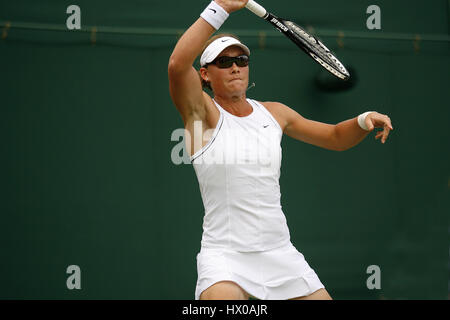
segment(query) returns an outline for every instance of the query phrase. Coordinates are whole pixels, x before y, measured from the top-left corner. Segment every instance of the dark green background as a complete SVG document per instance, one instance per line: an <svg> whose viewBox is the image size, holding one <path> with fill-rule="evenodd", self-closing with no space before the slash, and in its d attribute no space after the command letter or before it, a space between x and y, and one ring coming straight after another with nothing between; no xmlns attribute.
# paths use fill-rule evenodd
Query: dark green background
<svg viewBox="0 0 450 320"><path fill-rule="evenodd" d="M0 40L0 188L0 299L193 299L196 279L196 255L200 248L203 207L194 171L191 165L173 165L170 151L179 142L170 140L172 131L184 126L168 95L167 63L177 39L177 30L186 29L198 16L209 1L30 1L0 1L0 20L13 22L5 40ZM394 129L385 145L374 139L374 132L359 145L345 152L331 152L285 137L282 142L283 154L281 174L282 204L290 228L292 243L304 254L334 299L446 299L448 295L449 261L449 42L421 41L415 51L413 41L344 38L341 48L334 37L321 38L346 65L354 69L355 86L348 90L336 92L320 90L313 81L322 70L280 34L275 36L270 26L246 10L231 15L220 31L236 31L252 50L251 80L257 84L247 95L261 101L270 100L283 102L308 118L327 123L338 123L371 109L391 116ZM275 13L316 29L362 32L369 37L374 34L449 35L449 2L445 0L421 1L366 1L356 0L278 1L260 0L261 4ZM94 46L90 34L82 31L44 31L14 28L14 21L52 24L65 28L67 7L72 4L80 5L82 26L105 26L172 29L172 35L97 34ZM366 8L372 4L380 5L382 30L366 29ZM70 264L81 267L81 290L68 290L66 269ZM366 268L377 264L381 270L381 290L368 290ZM258 31L269 33L264 46L250 33Z"/></svg>

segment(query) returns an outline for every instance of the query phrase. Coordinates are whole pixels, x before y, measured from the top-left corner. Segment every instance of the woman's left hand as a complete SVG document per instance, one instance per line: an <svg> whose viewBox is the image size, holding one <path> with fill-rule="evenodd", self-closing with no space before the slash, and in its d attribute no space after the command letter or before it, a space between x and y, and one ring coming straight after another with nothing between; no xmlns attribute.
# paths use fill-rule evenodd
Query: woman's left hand
<svg viewBox="0 0 450 320"><path fill-rule="evenodd" d="M366 126L368 127L369 131L371 131L375 128L383 128L383 130L382 131L378 131L375 137L375 139L377 139L381 138L381 142L384 144L388 137L391 130L393 130L392 123L391 125L391 120L387 115L381 114L377 112L372 112L367 115L367 116L365 120Z"/></svg>

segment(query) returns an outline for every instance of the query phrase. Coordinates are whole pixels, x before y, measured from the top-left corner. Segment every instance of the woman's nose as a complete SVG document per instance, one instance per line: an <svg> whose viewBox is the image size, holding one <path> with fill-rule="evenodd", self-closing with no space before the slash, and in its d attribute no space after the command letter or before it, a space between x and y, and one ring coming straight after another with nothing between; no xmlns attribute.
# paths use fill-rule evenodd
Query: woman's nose
<svg viewBox="0 0 450 320"><path fill-rule="evenodd" d="M231 68L232 68L232 72L239 72L240 69L239 68L236 63L237 62L233 62L233 64Z"/></svg>

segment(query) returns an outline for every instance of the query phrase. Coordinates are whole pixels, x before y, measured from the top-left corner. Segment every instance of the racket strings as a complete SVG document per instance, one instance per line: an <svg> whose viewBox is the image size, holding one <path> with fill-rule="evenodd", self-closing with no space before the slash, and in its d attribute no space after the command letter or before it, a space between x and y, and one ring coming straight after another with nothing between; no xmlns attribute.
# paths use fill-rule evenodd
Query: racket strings
<svg viewBox="0 0 450 320"><path fill-rule="evenodd" d="M310 52L310 55L320 64L330 72L336 76L342 79L344 79L346 78L342 73L335 70L335 68L334 68L324 61L314 54L315 53Z"/></svg>
<svg viewBox="0 0 450 320"><path fill-rule="evenodd" d="M309 50L315 52L308 52L308 54L329 71L340 78L344 79L349 76L348 72L341 62L336 58L324 44L315 37L309 34L292 21L284 21L285 25L288 26L291 31Z"/></svg>

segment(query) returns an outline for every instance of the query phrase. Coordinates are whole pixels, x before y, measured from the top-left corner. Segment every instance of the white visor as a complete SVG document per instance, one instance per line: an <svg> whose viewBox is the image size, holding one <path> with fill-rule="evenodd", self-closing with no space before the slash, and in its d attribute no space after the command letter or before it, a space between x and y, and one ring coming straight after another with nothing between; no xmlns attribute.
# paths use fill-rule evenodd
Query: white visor
<svg viewBox="0 0 450 320"><path fill-rule="evenodd" d="M238 40L232 37L221 37L212 42L204 51L200 59L200 64L202 68L207 64L213 61L222 51L228 47L233 46L237 46L243 49L246 54L250 57L250 51L247 46L243 44Z"/></svg>

